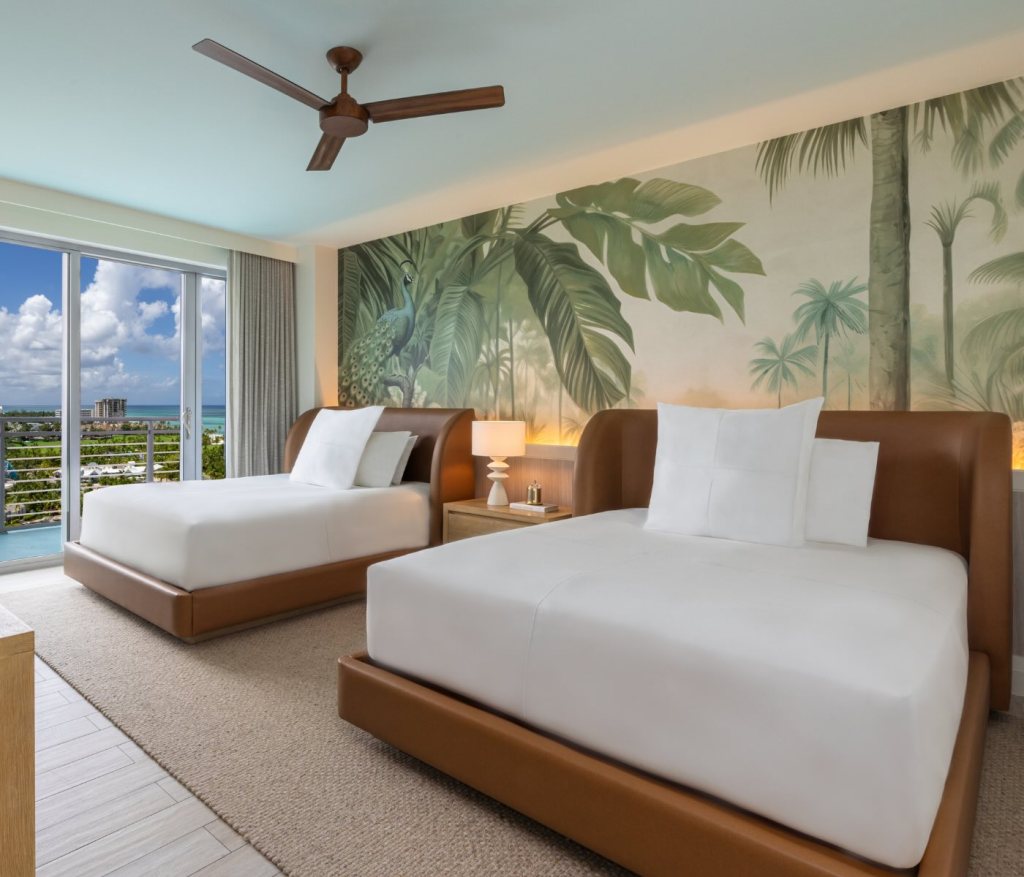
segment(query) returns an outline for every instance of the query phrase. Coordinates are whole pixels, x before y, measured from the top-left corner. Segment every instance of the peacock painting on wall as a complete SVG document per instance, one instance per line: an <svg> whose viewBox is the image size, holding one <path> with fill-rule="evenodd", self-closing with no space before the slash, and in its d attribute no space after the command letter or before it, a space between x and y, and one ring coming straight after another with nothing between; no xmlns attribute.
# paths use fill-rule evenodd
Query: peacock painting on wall
<svg viewBox="0 0 1024 877"><path fill-rule="evenodd" d="M1015 421L1015 467L1024 468L1024 77L830 125L653 172L602 183L349 247L339 252L339 399L342 404L473 406L483 416L525 420L535 442L574 443L590 413L613 406L649 407L662 400L712 406L777 406L822 393L829 408L998 410Z"/></svg>

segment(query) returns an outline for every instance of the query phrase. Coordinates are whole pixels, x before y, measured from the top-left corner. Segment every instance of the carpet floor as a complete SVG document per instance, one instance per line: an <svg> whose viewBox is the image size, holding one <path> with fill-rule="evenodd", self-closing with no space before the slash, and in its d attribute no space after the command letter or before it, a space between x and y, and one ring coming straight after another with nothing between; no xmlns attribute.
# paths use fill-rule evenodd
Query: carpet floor
<svg viewBox="0 0 1024 877"><path fill-rule="evenodd" d="M343 722L336 714L336 658L364 647L364 604L352 603L199 644L185 645L54 572L55 584L0 596L1 602L35 628L39 655L163 766L287 874L302 877L341 875L539 875L624 874L618 867ZM1024 719L1018 702L1015 714L991 718L970 874L974 877L1017 877L1024 874Z"/></svg>

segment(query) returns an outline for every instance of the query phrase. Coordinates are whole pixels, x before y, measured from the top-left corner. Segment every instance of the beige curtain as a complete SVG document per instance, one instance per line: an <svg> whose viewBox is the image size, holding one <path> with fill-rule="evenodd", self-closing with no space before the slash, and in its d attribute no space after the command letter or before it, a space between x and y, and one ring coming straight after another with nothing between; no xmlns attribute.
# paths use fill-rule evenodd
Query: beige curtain
<svg viewBox="0 0 1024 877"><path fill-rule="evenodd" d="M227 293L227 476L234 477L279 473L282 469L284 443L289 428L297 415L296 329L294 267L291 263L242 252L232 252L229 263Z"/></svg>

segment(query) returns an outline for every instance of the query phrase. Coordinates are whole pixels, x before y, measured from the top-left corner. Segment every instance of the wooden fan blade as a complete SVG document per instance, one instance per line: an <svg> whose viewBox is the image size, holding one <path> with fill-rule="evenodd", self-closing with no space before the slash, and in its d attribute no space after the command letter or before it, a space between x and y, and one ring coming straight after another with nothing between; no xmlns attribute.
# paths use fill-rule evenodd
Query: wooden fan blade
<svg viewBox="0 0 1024 877"><path fill-rule="evenodd" d="M315 150L307 167L307 171L323 171L330 170L345 141L345 138L337 138L327 134L323 134Z"/></svg>
<svg viewBox="0 0 1024 877"><path fill-rule="evenodd" d="M211 39L204 39L194 44L192 48L199 53L204 55L279 91L288 96L318 110L331 103L317 95Z"/></svg>
<svg viewBox="0 0 1024 877"><path fill-rule="evenodd" d="M502 86L489 86L366 103L362 105L374 123L385 122L434 115L499 107L504 106L504 92Z"/></svg>

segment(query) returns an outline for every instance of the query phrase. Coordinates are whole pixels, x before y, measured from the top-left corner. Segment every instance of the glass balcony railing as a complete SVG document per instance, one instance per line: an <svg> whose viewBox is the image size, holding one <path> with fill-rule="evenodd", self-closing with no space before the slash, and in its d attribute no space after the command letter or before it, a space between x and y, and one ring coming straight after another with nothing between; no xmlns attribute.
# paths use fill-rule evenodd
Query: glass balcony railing
<svg viewBox="0 0 1024 877"><path fill-rule="evenodd" d="M61 521L61 437L59 416L0 415L0 460L4 473L0 496L3 515L0 521L0 536L33 528L55 527ZM179 480L180 475L180 445L178 420L158 417L82 418L79 475L82 494L111 485L142 482Z"/></svg>

